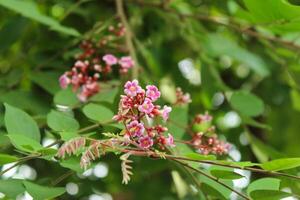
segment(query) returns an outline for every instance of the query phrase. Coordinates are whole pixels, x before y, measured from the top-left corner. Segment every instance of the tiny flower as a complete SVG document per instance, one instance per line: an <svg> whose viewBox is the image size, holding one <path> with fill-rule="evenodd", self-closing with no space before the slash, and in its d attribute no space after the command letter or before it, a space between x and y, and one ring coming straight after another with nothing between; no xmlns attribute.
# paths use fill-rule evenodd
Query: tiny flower
<svg viewBox="0 0 300 200"><path fill-rule="evenodd" d="M169 133L168 136L168 138L166 138L166 144L171 147L175 147L174 139L172 135Z"/></svg>
<svg viewBox="0 0 300 200"><path fill-rule="evenodd" d="M61 88L65 89L69 85L71 81L67 76L66 74L62 74L64 75L60 76L59 81Z"/></svg>
<svg viewBox="0 0 300 200"><path fill-rule="evenodd" d="M168 120L169 116L169 114L172 110L172 108L168 106L165 105L163 108L162 113L162 117L165 122Z"/></svg>
<svg viewBox="0 0 300 200"><path fill-rule="evenodd" d="M127 125L128 132L129 131L131 136L133 137L137 137L135 136L139 137L143 134L144 130L145 130L144 125L143 123L139 123L139 122L135 120L136 121L132 121L129 125Z"/></svg>
<svg viewBox="0 0 300 200"><path fill-rule="evenodd" d="M117 59L114 55L110 54L105 54L107 55L104 55L102 59L104 60L107 65L112 65L117 64L118 60Z"/></svg>
<svg viewBox="0 0 300 200"><path fill-rule="evenodd" d="M150 114L154 108L154 105L153 105L151 100L148 98L146 98L142 105L141 105L138 107L139 111L143 112L147 114Z"/></svg>
<svg viewBox="0 0 300 200"><path fill-rule="evenodd" d="M143 138L142 136L139 140L138 139L139 145L141 148L148 149L152 146L153 146L153 142L152 138L148 137L150 136L145 136Z"/></svg>
<svg viewBox="0 0 300 200"><path fill-rule="evenodd" d="M146 94L146 96L152 100L152 101L156 101L160 96L161 94L157 87L153 85L149 85L145 88L147 89Z"/></svg>
<svg viewBox="0 0 300 200"><path fill-rule="evenodd" d="M134 62L132 58L129 56L123 56L125 57L121 57L119 61L120 66L125 69L128 69L134 66Z"/></svg>
<svg viewBox="0 0 300 200"><path fill-rule="evenodd" d="M134 81L127 81L124 87L124 91L126 95L133 97L137 95L139 93L143 91L141 87L139 86L139 82L136 80L132 80Z"/></svg>
<svg viewBox="0 0 300 200"><path fill-rule="evenodd" d="M86 67L86 63L83 62L79 60L80 61L76 61L74 65L76 67L81 68L85 68Z"/></svg>

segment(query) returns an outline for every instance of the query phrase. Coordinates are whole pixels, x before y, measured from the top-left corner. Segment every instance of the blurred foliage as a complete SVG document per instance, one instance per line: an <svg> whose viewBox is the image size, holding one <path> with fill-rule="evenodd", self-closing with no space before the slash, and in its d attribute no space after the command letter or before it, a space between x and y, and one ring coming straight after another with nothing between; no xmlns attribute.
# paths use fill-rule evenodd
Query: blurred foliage
<svg viewBox="0 0 300 200"><path fill-rule="evenodd" d="M236 161L265 162L269 160L288 157L300 157L299 133L300 105L300 0L161 0L125 0L125 8L134 36L134 44L141 67L139 78L141 82L158 84L166 102L173 102L175 94L175 87L180 86L185 91L190 93L193 100L188 109L174 110L174 120L184 124L196 114L208 110L215 118L220 135L225 137L234 145L235 153L229 155ZM70 91L60 91L57 78L73 64L73 55L78 49L78 45L98 24L102 24L116 16L115 2L111 0L63 0L39 0L35 1L7 0L0 0L0 101L6 103L6 109L19 116L43 130L42 141L46 138L58 138L46 126L47 122L52 129L71 132L90 123L77 109L68 116L54 110L56 104L68 105L76 108L78 101ZM94 176L83 178L73 175L59 183L57 188L50 189L40 185L48 185L67 172L71 164L78 161L68 160L60 165L46 160L33 160L27 163L37 171L36 184L27 181L23 184L15 180L0 180L0 193L10 183L14 189L6 194L8 198L14 199L18 193L28 187L27 191L37 199L51 198L63 193L60 187L64 187L69 181L79 184L79 192L74 197L66 193L57 199L79 199L94 194L110 193L114 199L141 199L145 200L160 199L164 200L179 199L207 199L206 191L217 199L228 199L231 193L228 189L218 186L205 177L199 177L203 185L203 193L190 192L190 183L182 178L192 179L188 174L175 172L181 172L177 165L166 161L138 158L134 158L134 175L129 185L121 185L121 174L119 161L116 156L109 155L100 160L108 165L109 172L108 176L100 179ZM41 145L34 140L40 136L38 128L30 131L27 140L32 140L32 146L22 146L25 139L18 135L19 130L27 130L29 126L22 127L15 121L5 122L12 125L4 128L4 115L4 103L0 108L0 144L1 152L20 157L20 153L14 151L5 134L15 132L8 137L13 139L13 146L20 146L28 153L33 149L39 149ZM247 190L248 195L257 188L276 190L280 188L289 188L296 194L300 195L300 184L284 178L265 178L251 183ZM95 96L94 101L105 102L114 112L118 101L114 97L119 93L116 89L112 94L107 93L105 97ZM264 196L273 196L275 200L285 197L285 193L256 193L252 195L259 199ZM213 175L235 177L235 173L210 169ZM183 130L170 127L175 136L181 138L184 134ZM106 116L98 116L94 113L89 118L111 118L111 113ZM4 164L4 160L14 161L15 157L2 157L0 163ZM82 110L93 110L96 104L89 104ZM20 108L32 116L35 121L31 121L25 113L13 107ZM253 174L250 180L261 179L261 175ZM64 124L65 119L76 125L69 127L70 123ZM300 172L294 169L287 172L294 173Z"/></svg>

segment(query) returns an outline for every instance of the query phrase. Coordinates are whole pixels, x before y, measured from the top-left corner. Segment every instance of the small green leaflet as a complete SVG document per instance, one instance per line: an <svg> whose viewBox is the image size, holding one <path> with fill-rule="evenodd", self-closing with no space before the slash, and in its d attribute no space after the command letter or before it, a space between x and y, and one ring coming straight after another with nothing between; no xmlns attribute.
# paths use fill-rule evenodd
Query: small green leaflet
<svg viewBox="0 0 300 200"><path fill-rule="evenodd" d="M83 113L89 118L95 121L105 124L112 121L112 119L114 115L112 111L106 107L104 106L92 103L89 104L83 107Z"/></svg>
<svg viewBox="0 0 300 200"><path fill-rule="evenodd" d="M284 158L282 159L278 159L263 163L261 166L264 169L270 171L277 171L290 169L295 168L300 166L300 158Z"/></svg>

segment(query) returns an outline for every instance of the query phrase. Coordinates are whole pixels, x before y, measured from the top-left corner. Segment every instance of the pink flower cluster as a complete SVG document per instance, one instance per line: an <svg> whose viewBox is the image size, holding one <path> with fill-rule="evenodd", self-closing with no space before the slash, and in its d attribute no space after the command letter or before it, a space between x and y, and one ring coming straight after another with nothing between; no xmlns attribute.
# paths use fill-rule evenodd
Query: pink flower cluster
<svg viewBox="0 0 300 200"><path fill-rule="evenodd" d="M161 94L157 87L153 85L146 86L146 91L140 86L137 80L127 81L124 87L124 91L125 95L121 95L121 99L119 105L119 109L118 114L113 117L113 119L124 124L126 128L126 132L123 136L132 144L136 144L140 147L144 149L148 149L157 144L162 150L167 146L171 147L175 146L173 137L169 132L167 138L164 134L169 130L164 126L162 126L160 122L162 121L166 122L172 109L171 107L165 105L162 109L159 105L154 104L155 101L160 98Z"/></svg>
<svg viewBox="0 0 300 200"><path fill-rule="evenodd" d="M185 105L191 103L192 101L189 93L183 93L182 89L179 87L177 88L176 89L176 100L175 105Z"/></svg>
<svg viewBox="0 0 300 200"><path fill-rule="evenodd" d="M134 67L134 60L129 56L123 56L117 57L116 55L105 53L111 49L118 52L118 54L125 51L119 48L120 44L117 44L121 41L120 38L125 34L125 28L120 22L116 26L112 25L109 26L106 33L99 39L95 37L88 40L84 40L80 45L81 53L77 54L75 57L77 60L71 70L64 73L59 79L60 84L62 88L66 88L70 85L72 85L73 91L78 93L78 97L83 103L90 97L99 92L100 88L98 82L102 78L105 80L107 80L109 74L114 71L118 70L120 74L126 74L130 68Z"/></svg>
<svg viewBox="0 0 300 200"><path fill-rule="evenodd" d="M198 152L205 155L210 154L215 154L220 155L227 154L231 146L229 143L219 140L215 131L215 126L207 126L209 127L204 126L202 131L194 133L193 137L191 141L191 144L196 150ZM197 114L193 121L192 126L198 125L202 126L201 125L205 123L207 124L211 123L213 117L206 112L203 116L203 114Z"/></svg>
<svg viewBox="0 0 300 200"><path fill-rule="evenodd" d="M119 59L113 55L107 54L102 57L103 65L98 58L91 63L88 61L77 61L74 65L71 70L64 73L59 79L60 86L64 89L68 87L68 85L72 85L73 92L78 92L78 97L83 103L90 97L99 92L100 88L98 81L100 77L105 75L112 71L111 66L116 65L120 65L120 73L127 73L129 68L133 67L134 63L131 57L126 56Z"/></svg>

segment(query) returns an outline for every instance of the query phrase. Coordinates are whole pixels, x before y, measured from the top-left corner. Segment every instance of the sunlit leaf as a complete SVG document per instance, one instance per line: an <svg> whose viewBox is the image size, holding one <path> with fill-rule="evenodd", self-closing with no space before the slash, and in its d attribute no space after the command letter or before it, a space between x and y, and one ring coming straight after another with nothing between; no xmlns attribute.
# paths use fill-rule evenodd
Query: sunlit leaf
<svg viewBox="0 0 300 200"><path fill-rule="evenodd" d="M9 163L14 162L18 160L18 157L17 157L10 155L4 154L0 154L0 165L3 165Z"/></svg>
<svg viewBox="0 0 300 200"><path fill-rule="evenodd" d="M266 162L261 165L262 168L266 170L272 171L276 171L285 170L298 167L300 166L300 158L282 158L284 159L271 160L273 161Z"/></svg>
<svg viewBox="0 0 300 200"><path fill-rule="evenodd" d="M91 103L87 105L83 108L83 113L89 118L96 121L104 124L112 121L112 118L114 115L112 111L106 107L101 105Z"/></svg>

